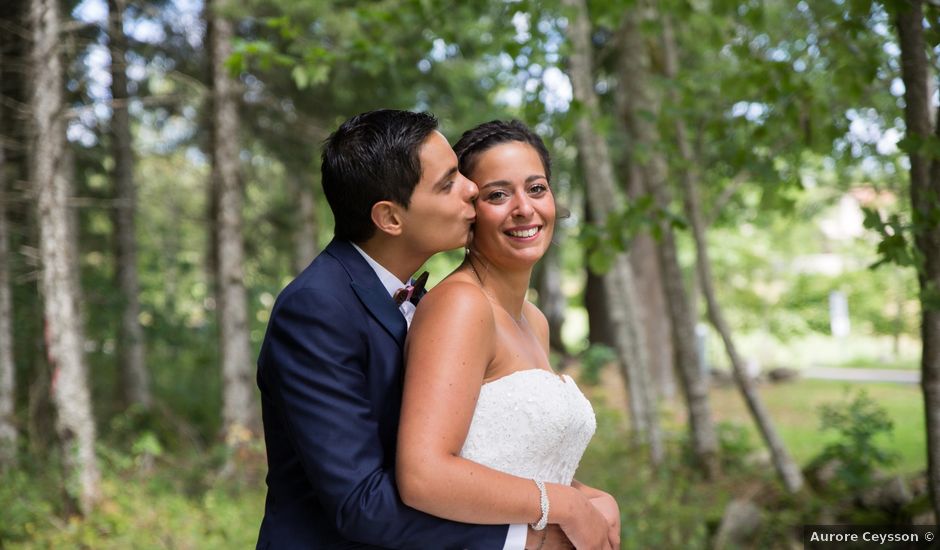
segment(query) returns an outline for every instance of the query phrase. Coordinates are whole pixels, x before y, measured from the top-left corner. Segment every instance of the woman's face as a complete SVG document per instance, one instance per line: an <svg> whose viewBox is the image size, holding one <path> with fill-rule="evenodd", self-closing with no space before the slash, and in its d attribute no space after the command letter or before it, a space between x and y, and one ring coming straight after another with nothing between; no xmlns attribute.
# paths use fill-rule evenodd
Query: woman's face
<svg viewBox="0 0 940 550"><path fill-rule="evenodd" d="M479 155L472 173L467 175L479 186L479 195L475 204L477 216L471 246L490 261L499 265L514 266L521 264L531 266L543 256L551 242L556 215L554 199L539 155L534 148L523 142L512 141L492 147Z"/></svg>

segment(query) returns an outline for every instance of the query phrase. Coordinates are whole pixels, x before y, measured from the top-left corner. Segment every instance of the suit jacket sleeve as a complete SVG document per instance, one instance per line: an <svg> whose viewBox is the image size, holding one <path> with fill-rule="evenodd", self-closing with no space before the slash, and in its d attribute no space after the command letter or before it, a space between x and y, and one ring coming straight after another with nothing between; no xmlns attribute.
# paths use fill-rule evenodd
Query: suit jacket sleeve
<svg viewBox="0 0 940 550"><path fill-rule="evenodd" d="M312 289L300 289L285 297L272 318L267 342L265 371L307 476L321 503L342 535L350 540L391 548L502 548L508 526L479 526L448 521L428 515L408 507L400 501L395 483L393 466L387 467L377 421L369 401L365 374L370 354L365 329L350 329L350 315L361 314L344 307L333 295Z"/></svg>

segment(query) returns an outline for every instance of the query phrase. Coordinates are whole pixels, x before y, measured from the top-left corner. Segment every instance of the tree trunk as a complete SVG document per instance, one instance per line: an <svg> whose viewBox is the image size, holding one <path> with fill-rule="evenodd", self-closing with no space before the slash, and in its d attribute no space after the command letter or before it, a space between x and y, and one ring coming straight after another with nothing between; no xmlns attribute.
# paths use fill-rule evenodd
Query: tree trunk
<svg viewBox="0 0 940 550"><path fill-rule="evenodd" d="M923 24L923 8L921 0L910 0L897 3L896 25L900 42L902 78L905 86L905 121L907 136L914 144L909 151L912 211L915 245L923 255L924 263L918 267L922 314L921 330L923 351L921 363L927 445L928 481L934 513L940 518L940 310L937 305L940 294L940 227L936 220L937 198L940 194L940 161L934 159L932 163L917 144L926 144L932 133L930 115L927 76L928 69Z"/></svg>
<svg viewBox="0 0 940 550"><path fill-rule="evenodd" d="M705 297L708 317L723 340L734 374L735 380L771 454L777 472L788 491L795 494L803 487L804 481L799 467L791 457L777 431L735 347L730 328L725 320L715 294L698 189L698 175L683 119L677 116L674 120L675 137L680 158L686 168L681 171L680 179L682 184L685 213L690 222L696 249L696 264L700 287ZM678 53L669 15L663 14L661 33L665 63L664 70L666 78L676 80L678 71ZM670 96L676 102L675 93L671 91Z"/></svg>
<svg viewBox="0 0 940 550"><path fill-rule="evenodd" d="M642 231L633 238L630 249L630 257L643 316L641 322L645 328L650 377L653 381L660 397L669 400L674 399L676 390L674 354L670 322L663 289L662 276L654 240L648 231ZM628 81L613 88L613 94L618 113L623 125L629 132L636 109L632 87L632 75L635 67L643 69L645 46L634 33L621 32L619 48L620 75ZM640 164L628 155L622 155L620 161L622 173L627 174L627 195L632 202L648 194ZM628 142L628 150L646 147L642 144L635 142L636 136L628 135L634 142Z"/></svg>
<svg viewBox="0 0 940 550"><path fill-rule="evenodd" d="M537 266L535 276L535 287L538 293L538 305L546 316L549 327L549 340L551 348L564 356L566 352L562 340L562 328L565 316L566 300L562 290L561 283L560 248L553 243ZM555 241L560 238L560 230L556 224Z"/></svg>
<svg viewBox="0 0 940 550"><path fill-rule="evenodd" d="M212 186L218 210L214 235L217 250L216 279L218 302L218 316L223 388L223 434L229 445L236 446L252 433L257 433L260 425L255 394L253 361L251 356L248 326L247 297L244 282L244 250L242 234L242 217L243 199L239 173L239 121L238 104L240 96L239 84L229 75L225 62L232 53L233 23L215 12L216 3L209 1L205 7L209 25L212 81Z"/></svg>
<svg viewBox="0 0 940 550"><path fill-rule="evenodd" d="M697 268L700 285L706 299L708 317L722 338L732 366L735 379L750 411L771 453L777 472L789 492L798 492L803 487L803 478L798 466L790 456L775 428L752 381L747 375L743 364L734 344L731 333L715 295L703 220L697 188L697 174L691 149L689 145L684 122L681 118L675 117L675 135L681 159L687 168L683 170L680 178L683 186L685 212L691 224L697 255ZM662 38L665 62L665 77L675 80L678 70L678 56L671 24L667 16L663 16Z"/></svg>
<svg viewBox="0 0 940 550"><path fill-rule="evenodd" d="M645 329L646 336L649 376L658 394L662 399L671 400L676 396L675 361L671 327L666 305L661 271L656 249L656 243L650 235L644 232L636 237L631 244L630 260L636 282L637 293L641 302L640 310L642 314L641 322Z"/></svg>
<svg viewBox="0 0 940 550"><path fill-rule="evenodd" d="M586 274L586 280L584 290L584 306L588 313L589 335L589 341L591 345L600 344L613 348L615 344L613 335L614 331L611 325L610 316L608 312L609 306L604 290L603 277L591 271L588 267L588 251L584 252L584 262ZM584 206L585 224L591 224L596 223L596 218L591 209L589 200L585 197Z"/></svg>
<svg viewBox="0 0 940 550"><path fill-rule="evenodd" d="M15 465L18 434L15 423L15 371L12 324L13 312L9 265L10 261L8 240L7 201L8 188L7 181L7 168L5 160L5 144L0 141L0 473ZM0 137L6 137L2 106L0 107ZM0 47L0 76L4 65L3 51Z"/></svg>
<svg viewBox="0 0 940 550"><path fill-rule="evenodd" d="M33 190L30 180L31 162L29 144L33 121L29 106L32 75L29 59L32 54L32 33L29 25L30 9L26 2L0 3L0 25L4 25L0 37L0 48L4 56L0 78L1 112L4 161L5 169L4 175L7 192L6 212L8 253L14 254L6 265L12 283L21 275L14 270L14 259L24 259L31 276L38 278L40 272L38 254L28 256L12 253L27 242L35 247L39 241ZM16 327L16 341L10 341L14 356L18 363L15 375L14 392L19 391L27 395L27 407L18 418L23 437L28 444L29 453L47 453L51 442L55 441L54 410L49 389L49 367L45 361L42 336L43 311L41 298L38 292L28 294L26 301L15 304L21 308L18 319L11 317Z"/></svg>
<svg viewBox="0 0 940 550"><path fill-rule="evenodd" d="M149 372L146 367L143 329L139 321L140 313L136 231L136 193L133 170L134 164L129 116L125 53L126 49L126 38L123 31L123 15L126 0L109 0L109 18L108 27L111 62L112 117L111 121L112 153L115 164L113 178L116 200L115 212L116 274L123 305L117 345L119 372L121 376L125 404L138 405L148 411L152 406Z"/></svg>
<svg viewBox="0 0 940 550"><path fill-rule="evenodd" d="M593 84L592 69L593 65L590 37L590 21L585 0L564 0L563 4L575 14L568 24L567 32L572 45L568 68L575 99L582 104L585 112L576 120L576 136L589 204L601 225L613 211L618 194L608 147L604 137L595 131L600 117L599 103ZM604 291L610 305L608 309L619 362L628 388L633 425L641 439L648 443L653 463L661 462L663 453L662 439L654 393L651 389L647 374L647 361L644 334L638 320L641 316L637 310L633 277L627 255L622 253L614 257L612 268L603 278Z"/></svg>
<svg viewBox="0 0 940 550"><path fill-rule="evenodd" d="M940 226L937 222L936 214L940 195L940 160L935 157L932 162L929 188L926 194L918 199L923 218L914 223L915 229L919 226L924 228L921 249L925 259L926 272L921 280L922 326L922 390L924 395L925 425L927 433L928 475L931 496L935 517L940 518L940 305ZM934 129L940 139L940 124ZM940 122L940 107L936 117ZM924 226L930 222L929 229Z"/></svg>
<svg viewBox="0 0 940 550"><path fill-rule="evenodd" d="M697 349L695 324L678 259L674 233L669 222L664 219L659 226L661 237L657 248L663 291L669 317L675 359L688 409L690 433L694 453L706 477L711 478L718 474L717 440L710 412L707 376ZM670 205L666 165L662 153L658 151L660 136L654 121L650 120L649 113L658 113L660 107L650 86L648 52L643 39L640 7L626 12L621 30L622 50L620 72L624 93L630 97L629 106L625 111L625 122L635 148L646 151L645 161L639 163L639 173L646 189L654 198L656 207L665 211Z"/></svg>
<svg viewBox="0 0 940 550"><path fill-rule="evenodd" d="M77 307L79 290L76 286L77 252L73 247L74 235L70 235L68 204L71 182L63 173L63 166L66 161L64 121L62 116L64 76L63 65L59 56L60 30L59 3L55 0L35 0L30 7L33 42L32 65L34 71L31 107L35 126L32 144L32 178L37 197L45 322L48 360L53 370L51 387L57 412L56 428L63 448L67 487L71 488L82 512L88 515L99 496L99 473L95 451L95 429L87 380L82 319Z"/></svg>
<svg viewBox="0 0 940 550"><path fill-rule="evenodd" d="M314 258L318 252L318 238L316 210L316 201L312 182L302 176L303 168L290 169L287 178L291 195L297 198L298 209L296 211L297 218L293 237L294 241L293 269L295 273L300 273Z"/></svg>

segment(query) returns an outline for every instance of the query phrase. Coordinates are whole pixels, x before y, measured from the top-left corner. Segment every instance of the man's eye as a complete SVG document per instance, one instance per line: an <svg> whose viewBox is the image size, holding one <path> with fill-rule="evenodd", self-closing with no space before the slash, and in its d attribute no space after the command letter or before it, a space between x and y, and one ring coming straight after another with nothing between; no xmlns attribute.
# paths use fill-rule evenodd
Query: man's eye
<svg viewBox="0 0 940 550"><path fill-rule="evenodd" d="M448 192L453 188L454 182L455 181L451 180L446 183L442 188L443 191Z"/></svg>

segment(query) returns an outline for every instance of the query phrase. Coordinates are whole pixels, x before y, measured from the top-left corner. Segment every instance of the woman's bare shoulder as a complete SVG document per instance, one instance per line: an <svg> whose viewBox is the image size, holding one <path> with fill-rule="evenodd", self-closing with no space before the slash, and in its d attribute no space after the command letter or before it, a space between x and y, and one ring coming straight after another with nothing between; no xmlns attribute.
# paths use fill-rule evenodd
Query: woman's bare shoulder
<svg viewBox="0 0 940 550"><path fill-rule="evenodd" d="M413 318L406 344L406 355L410 356L414 352L427 357L433 356L428 350L447 350L451 354L460 353L461 349L471 350L474 357L482 358L484 366L492 360L496 331L496 324L492 306L480 287L469 281L448 277L427 293L421 300ZM463 361L468 365L476 363L472 361Z"/></svg>
<svg viewBox="0 0 940 550"><path fill-rule="evenodd" d="M450 275L429 291L422 299L415 315L416 321L419 317L446 318L451 319L456 315L468 320L475 318L492 323L493 319L492 306L482 288L471 279L459 272Z"/></svg>

